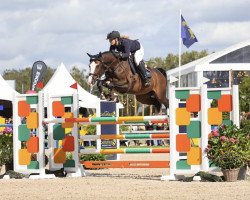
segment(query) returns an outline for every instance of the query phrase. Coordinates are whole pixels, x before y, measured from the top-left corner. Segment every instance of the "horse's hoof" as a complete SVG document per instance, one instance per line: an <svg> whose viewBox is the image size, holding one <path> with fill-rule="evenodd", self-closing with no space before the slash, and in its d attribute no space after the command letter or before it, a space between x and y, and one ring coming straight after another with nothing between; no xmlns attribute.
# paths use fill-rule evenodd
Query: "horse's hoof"
<svg viewBox="0 0 250 200"><path fill-rule="evenodd" d="M119 103L119 99L117 97L116 99L115 97L114 102Z"/></svg>

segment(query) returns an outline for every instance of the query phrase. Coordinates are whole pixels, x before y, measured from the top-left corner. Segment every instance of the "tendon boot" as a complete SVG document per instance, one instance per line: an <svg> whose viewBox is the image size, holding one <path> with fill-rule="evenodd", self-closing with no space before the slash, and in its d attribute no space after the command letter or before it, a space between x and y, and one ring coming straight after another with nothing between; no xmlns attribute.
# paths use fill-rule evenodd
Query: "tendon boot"
<svg viewBox="0 0 250 200"><path fill-rule="evenodd" d="M145 63L142 61L141 61L138 66L140 76L141 76L143 82L145 87L148 87L150 84L150 80L148 76L147 71L145 67Z"/></svg>

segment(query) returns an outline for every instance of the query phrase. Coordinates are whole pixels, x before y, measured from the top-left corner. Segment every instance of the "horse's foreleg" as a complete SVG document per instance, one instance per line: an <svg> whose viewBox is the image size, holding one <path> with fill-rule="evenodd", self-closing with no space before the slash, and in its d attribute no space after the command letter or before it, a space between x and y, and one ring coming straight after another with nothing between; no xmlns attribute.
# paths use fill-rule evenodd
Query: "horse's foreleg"
<svg viewBox="0 0 250 200"><path fill-rule="evenodd" d="M104 81L103 80L99 80L97 83L97 87L100 94L100 98L102 99L106 99L106 96L104 92L103 93L103 89Z"/></svg>
<svg viewBox="0 0 250 200"><path fill-rule="evenodd" d="M111 99L117 103L119 102L119 98L118 95L114 89L111 89L110 92Z"/></svg>

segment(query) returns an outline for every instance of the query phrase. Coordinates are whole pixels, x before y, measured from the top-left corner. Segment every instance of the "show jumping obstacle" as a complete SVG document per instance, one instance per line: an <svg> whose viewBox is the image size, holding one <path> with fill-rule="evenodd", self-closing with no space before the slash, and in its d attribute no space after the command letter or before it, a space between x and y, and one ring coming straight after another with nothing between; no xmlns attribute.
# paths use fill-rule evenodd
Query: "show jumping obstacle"
<svg viewBox="0 0 250 200"><path fill-rule="evenodd" d="M45 174L45 150L44 146L45 138L43 123L44 123L44 94L40 91L39 94L34 94L16 95L13 102L13 119L14 163L14 169L15 171L27 174L35 173L39 175L34 175L30 178L50 178L55 175ZM67 172L68 176L80 176L84 175L82 167L79 163L78 131L78 127L76 123L66 123L62 124L48 123L48 148L49 156L48 158L50 170L57 170L63 168ZM78 103L77 94L72 95L50 96L47 97L47 117L78 117ZM68 153L72 153L72 157L67 158ZM66 108L73 112L65 112ZM22 123L25 119L26 123Z"/></svg>
<svg viewBox="0 0 250 200"><path fill-rule="evenodd" d="M144 136L126 135L111 135L90 136L97 140L114 138L114 140L123 138L130 139L138 137L149 139L149 137L158 137L166 138L170 137L170 149L151 149L147 148L137 149L112 149L82 150L82 152L89 153L115 154L128 153L170 153L170 161L148 161L100 161L89 163L85 163L85 166L92 166L98 168L118 167L139 168L164 165L166 168L170 166L170 175L162 178L163 180L168 179L177 179L176 175L187 174L194 174L200 171L209 171L214 169L214 167L210 167L204 151L207 145L208 140L208 136L211 130L222 124L234 124L239 125L239 111L238 86L233 86L232 88L220 89L207 89L205 84L202 88L170 88L170 134L145 134ZM32 173L38 173L42 178L46 178L44 159L45 154L44 145L44 137L43 122L48 123L49 163L49 169L57 170L63 167L71 176L79 176L83 175L83 170L78 157L79 149L78 142L79 133L77 123L91 124L95 123L99 126L110 124L126 123L126 121L158 120L162 121L167 120L167 116L129 117L108 117L86 118L78 118L78 99L76 94L63 96L48 96L47 101L47 119L44 118L44 98L42 93L39 94L21 95L15 97L13 107L14 115L13 120L14 138L14 163L15 171L29 174ZM228 113L229 118L224 120L222 113ZM67 156L68 151L73 154L72 158ZM26 124L22 124L23 118L26 118ZM30 134L35 129L36 133ZM218 102L212 105L212 101Z"/></svg>

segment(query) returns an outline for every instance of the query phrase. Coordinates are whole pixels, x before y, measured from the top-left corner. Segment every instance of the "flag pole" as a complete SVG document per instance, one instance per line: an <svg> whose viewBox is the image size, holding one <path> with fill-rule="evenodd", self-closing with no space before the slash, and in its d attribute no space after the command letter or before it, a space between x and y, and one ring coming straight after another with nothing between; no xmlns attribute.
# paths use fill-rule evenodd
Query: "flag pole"
<svg viewBox="0 0 250 200"><path fill-rule="evenodd" d="M181 39L182 41L181 36L181 9L180 9L179 24L179 72L178 83L178 87L180 87L181 79L181 44L182 46L181 42L182 43Z"/></svg>

